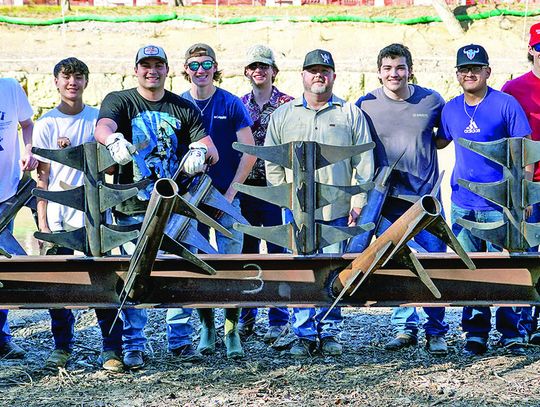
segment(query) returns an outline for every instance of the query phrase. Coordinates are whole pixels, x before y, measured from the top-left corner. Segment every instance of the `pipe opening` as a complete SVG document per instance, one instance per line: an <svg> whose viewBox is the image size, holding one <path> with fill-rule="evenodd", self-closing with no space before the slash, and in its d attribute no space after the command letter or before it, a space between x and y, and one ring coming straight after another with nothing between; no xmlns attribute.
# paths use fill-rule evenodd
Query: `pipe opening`
<svg viewBox="0 0 540 407"><path fill-rule="evenodd" d="M176 195L178 191L178 187L175 182L167 178L163 178L156 181L154 188L158 193L158 194L164 198L171 198Z"/></svg>
<svg viewBox="0 0 540 407"><path fill-rule="evenodd" d="M421 206L429 215L434 216L438 215L440 212L440 205L438 201L433 197L429 195L428 195L421 197Z"/></svg>

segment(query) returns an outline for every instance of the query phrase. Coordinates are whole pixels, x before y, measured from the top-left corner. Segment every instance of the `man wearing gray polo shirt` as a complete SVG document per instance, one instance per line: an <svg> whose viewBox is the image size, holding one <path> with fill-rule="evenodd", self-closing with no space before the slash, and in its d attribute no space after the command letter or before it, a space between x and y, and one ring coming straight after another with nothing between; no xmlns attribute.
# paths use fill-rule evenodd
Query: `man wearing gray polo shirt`
<svg viewBox="0 0 540 407"><path fill-rule="evenodd" d="M369 127L360 109L333 94L333 85L336 77L334 61L330 52L318 49L308 53L304 61L302 75L304 89L303 96L277 108L270 118L265 143L267 147L295 141L314 141L328 145L347 146L358 145L371 142ZM335 307L322 322L321 320L328 309L312 309L294 308L292 324L297 338L290 351L292 357L308 357L317 349L317 340L320 341L320 351L326 355L341 355L343 346L339 343L342 319L340 307ZM372 178L374 167L372 150L317 170L315 177L317 182L342 186L366 182ZM367 200L365 194L358 194L353 198L324 207L323 214L324 223L334 226L354 226L361 209ZM292 182L292 172L274 163L266 162L266 170L267 180L270 185L277 185L287 182ZM343 252L344 242L324 247L323 252L330 253ZM292 220L292 215L288 209L285 213L285 222Z"/></svg>

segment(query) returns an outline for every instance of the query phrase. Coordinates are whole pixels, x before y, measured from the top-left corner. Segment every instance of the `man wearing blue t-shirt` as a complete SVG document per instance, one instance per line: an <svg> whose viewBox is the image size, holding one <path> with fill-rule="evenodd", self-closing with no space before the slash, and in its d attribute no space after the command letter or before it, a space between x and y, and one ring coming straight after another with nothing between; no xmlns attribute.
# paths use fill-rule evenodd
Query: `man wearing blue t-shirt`
<svg viewBox="0 0 540 407"><path fill-rule="evenodd" d="M234 207L240 211L240 202L233 187L234 182L243 183L249 174L256 160L256 157L240 153L232 148L233 141L253 145L254 141L251 129L253 123L248 112L239 98L214 85L214 81L219 81L221 75L214 50L207 44L198 43L190 47L185 53L184 77L192 84L189 90L180 95L193 103L200 112L207 132L211 136L218 151L220 159L218 163L210 168L209 173L214 185ZM233 229L234 218L227 214L222 214L218 220L234 237L229 238L216 231L216 240L219 254L238 254L242 252L243 234ZM227 350L227 357L232 358L242 357L244 353L242 348L238 331L238 320L240 309L225 309L226 320L224 340ZM213 309L202 309L198 311L201 321L201 331L198 349L202 354L212 354L215 350L216 335ZM191 309L170 309L167 314L168 331L170 343L182 339L184 326L188 325ZM208 228L203 228L202 232L208 234Z"/></svg>
<svg viewBox="0 0 540 407"><path fill-rule="evenodd" d="M464 93L449 101L442 111L443 138L438 139L438 146L442 146L460 138L482 142L492 141L513 137L528 137L531 132L525 113L514 97L488 87L486 82L491 73L487 52L482 46L472 44L460 48L457 53L456 77ZM459 179L476 182L492 182L502 180L503 172L500 165L460 145L455 142L455 165L451 179L452 201L451 215L454 233L465 250L471 252L500 251L493 244L477 238L456 222L457 217L482 223L502 221L503 217L500 206L494 204L458 184ZM491 312L489 307L469 307L463 308L462 328L466 335L465 355L478 355L487 352L490 327ZM520 355L524 353L524 341L526 333L520 322L520 307L498 307L496 314L496 328L501 334L500 345L506 347L511 353ZM525 170L531 175L533 166Z"/></svg>
<svg viewBox="0 0 540 407"><path fill-rule="evenodd" d="M435 137L443 135L440 121L444 100L436 91L408 83L413 78L413 65L412 56L408 48L401 44L391 44L380 51L377 60L379 80L382 86L360 98L355 104L363 110L368 121L373 139L376 143L374 154L376 167L390 166L396 164L389 179L390 186L389 195L381 210L385 221L380 222L377 231L377 235L381 234L413 204L398 198L402 195L419 197L431 193L439 174ZM388 350L397 350L416 344L420 319L415 307L399 307L393 309L392 320L395 337L384 346ZM447 354L447 345L444 337L448 330L448 324L444 321L445 311L444 307L426 307L427 320L424 326L426 337L426 348L431 354L442 355ZM446 246L443 242L426 231L422 231L414 239L416 243L429 252L446 252ZM362 251L356 249L352 246L350 251ZM350 244L354 245L355 239Z"/></svg>

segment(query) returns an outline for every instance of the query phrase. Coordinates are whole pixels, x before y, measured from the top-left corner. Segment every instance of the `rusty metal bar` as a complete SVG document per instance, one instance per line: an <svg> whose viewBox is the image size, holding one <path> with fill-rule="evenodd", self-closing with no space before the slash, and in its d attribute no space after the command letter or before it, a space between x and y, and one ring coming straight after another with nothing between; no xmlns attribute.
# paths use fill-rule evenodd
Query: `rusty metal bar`
<svg viewBox="0 0 540 407"><path fill-rule="evenodd" d="M328 284L338 272L346 268L354 259L355 255L321 255L312 257L284 255L200 255L201 259L218 271L214 276L201 275L195 265L175 256L158 256L151 274L151 289L138 306L148 308L189 307L298 306L309 307L330 305L334 299ZM540 304L540 296L537 289L540 272L540 256L536 254L510 255L506 253L486 253L470 254L478 270L468 270L457 255L442 253L418 254L419 260L443 295L437 300L413 273L392 260L382 268L373 273L351 297L346 296L340 305L353 306L448 305L446 306L521 304ZM86 307L109 308L119 306L120 275L129 269L129 257L92 258L71 256L15 256L11 259L0 259L0 281L4 286L0 291L0 308L41 308Z"/></svg>

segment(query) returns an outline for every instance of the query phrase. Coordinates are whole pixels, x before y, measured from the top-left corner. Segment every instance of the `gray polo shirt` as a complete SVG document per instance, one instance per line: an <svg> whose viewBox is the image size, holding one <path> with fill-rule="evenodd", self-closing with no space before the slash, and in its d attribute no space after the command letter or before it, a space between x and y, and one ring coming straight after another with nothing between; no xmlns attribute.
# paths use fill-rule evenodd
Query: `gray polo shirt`
<svg viewBox="0 0 540 407"><path fill-rule="evenodd" d="M369 127L361 110L354 105L333 95L329 103L317 111L310 108L304 102L304 97L298 98L277 108L270 118L265 143L267 147L295 141L314 141L324 144L340 146L347 146L358 145L371 142L371 137ZM315 176L316 181L322 183L343 186L366 182L372 179L374 168L373 154L371 150L348 160L344 160L317 170ZM350 201L337 202L323 208L323 220L327 221L348 216L351 207L361 207L365 205L367 195L363 193L353 196ZM267 179L269 185L277 185L287 182L292 182L292 171L270 162L265 162Z"/></svg>

